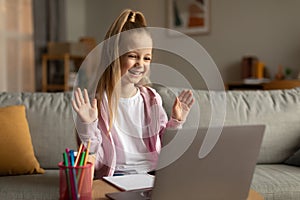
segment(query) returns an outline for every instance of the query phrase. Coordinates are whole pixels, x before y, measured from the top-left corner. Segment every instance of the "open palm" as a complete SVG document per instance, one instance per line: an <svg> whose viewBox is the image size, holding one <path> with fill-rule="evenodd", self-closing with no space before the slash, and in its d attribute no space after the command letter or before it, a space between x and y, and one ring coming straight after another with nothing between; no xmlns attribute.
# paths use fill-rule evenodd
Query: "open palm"
<svg viewBox="0 0 300 200"><path fill-rule="evenodd" d="M176 119L180 121L185 121L190 111L190 109L194 102L194 100L192 92L189 90L183 90L176 99L173 105L172 114L172 118Z"/></svg>
<svg viewBox="0 0 300 200"><path fill-rule="evenodd" d="M75 99L72 100L72 104L73 108L76 112L82 121L86 123L90 123L96 120L98 116L97 101L96 99L93 99L91 104L88 95L88 93L86 89L84 89L84 93L83 95L80 88L77 88L74 93Z"/></svg>

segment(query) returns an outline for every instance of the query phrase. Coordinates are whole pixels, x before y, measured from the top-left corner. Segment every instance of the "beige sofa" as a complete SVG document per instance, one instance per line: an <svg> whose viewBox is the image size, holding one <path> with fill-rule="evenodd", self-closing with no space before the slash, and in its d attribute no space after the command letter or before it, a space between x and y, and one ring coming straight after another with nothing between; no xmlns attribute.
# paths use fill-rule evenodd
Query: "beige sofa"
<svg viewBox="0 0 300 200"><path fill-rule="evenodd" d="M266 130L252 184L252 188L259 192L268 200L295 200L300 199L300 167L286 164L286 160L290 158L300 147L300 89L293 89L291 90L257 91L230 91L226 92L226 96L217 92L213 92L216 101L214 105L217 105L217 99L225 98L227 105L225 125L262 124L266 124ZM72 148L76 148L76 139L74 133L74 124L72 114L70 101L71 93L8 93L2 92L0 95L0 107L11 105L22 104L26 105L26 113L36 158L40 164L45 170L44 174L25 175L13 176L0 176L0 199L28 199L32 200L37 199L41 200L46 199L58 199L59 193L59 176L57 164L62 160L62 153L66 147ZM198 103L200 104L200 126L207 126L210 118L210 96L208 91L200 90L194 90L194 94ZM166 112L170 113L171 107L174 100L174 94L178 93L181 89L175 88L167 89L163 87L156 86L157 91L161 94Z"/></svg>

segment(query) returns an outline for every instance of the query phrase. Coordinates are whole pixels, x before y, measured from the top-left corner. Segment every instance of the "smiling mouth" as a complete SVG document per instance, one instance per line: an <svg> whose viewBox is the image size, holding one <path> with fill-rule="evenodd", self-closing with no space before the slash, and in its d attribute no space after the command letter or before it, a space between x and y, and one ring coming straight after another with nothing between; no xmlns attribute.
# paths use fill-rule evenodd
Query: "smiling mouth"
<svg viewBox="0 0 300 200"><path fill-rule="evenodd" d="M145 72L143 71L138 71L132 70L128 70L129 73L135 75L141 75Z"/></svg>

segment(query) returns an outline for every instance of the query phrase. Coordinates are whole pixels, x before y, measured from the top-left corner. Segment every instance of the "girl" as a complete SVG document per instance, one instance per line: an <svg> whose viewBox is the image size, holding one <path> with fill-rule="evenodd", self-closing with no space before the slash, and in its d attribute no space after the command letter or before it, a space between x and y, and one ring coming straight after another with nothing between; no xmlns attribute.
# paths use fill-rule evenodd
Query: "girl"
<svg viewBox="0 0 300 200"><path fill-rule="evenodd" d="M82 142L86 144L89 139L91 142L90 151L96 153L95 170L95 178L100 178L104 176L110 176L120 172L125 173L145 173L155 169L159 152L161 148L161 138L166 128L179 128L184 122L194 101L194 99L191 91L183 91L176 99L174 103L170 120L168 120L166 113L162 106L162 100L160 96L153 88L143 85L147 80L150 68L150 64L152 57L152 40L150 34L146 28L146 21L144 15L140 12L136 12L128 9L123 11L119 17L112 24L105 37L106 40L111 38L117 36L117 46L113 51L109 50L112 46L107 47L102 59L110 53L116 55L121 54L106 69L102 75L98 84L97 91L98 96L90 102L86 88L83 92L78 88L74 93L75 98L72 102L72 105L79 118L77 126L77 131ZM128 34L122 35L128 30L133 31ZM121 52L121 47L124 48L126 53Z"/></svg>

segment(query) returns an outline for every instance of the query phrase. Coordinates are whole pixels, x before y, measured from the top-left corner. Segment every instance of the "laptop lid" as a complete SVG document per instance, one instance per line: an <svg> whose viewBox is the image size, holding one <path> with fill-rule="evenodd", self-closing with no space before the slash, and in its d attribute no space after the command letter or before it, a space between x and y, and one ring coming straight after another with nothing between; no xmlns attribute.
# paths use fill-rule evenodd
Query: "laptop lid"
<svg viewBox="0 0 300 200"><path fill-rule="evenodd" d="M247 125L243 126L230 126L224 127L218 141L210 153L203 158L199 159L199 152L208 128L173 130L167 130L164 136L163 143L164 147L160 153L159 161L155 176L154 187L151 193L151 199L155 200L168 199L176 200L189 199L199 199L212 200L227 199L236 200L247 199L255 167L261 144L265 127L264 125ZM108 194L107 196L113 199L133 199L149 199L148 192L138 191L131 191L114 194Z"/></svg>
<svg viewBox="0 0 300 200"><path fill-rule="evenodd" d="M217 199L227 199L236 200L247 199L250 186L262 140L265 127L264 125L248 125L246 126L237 126L223 127L222 132L218 141L210 153L205 158L199 159L199 151L206 133L207 129L201 128L197 130L197 133L192 143L180 157L166 167L161 167L161 163L164 163L164 157L172 157L172 151L176 152L176 145L172 145L166 152L163 147L158 166L162 168L157 171L154 185L155 187L152 194L152 199ZM164 143L169 141L174 135L175 131L167 131L164 137ZM177 134L193 134L194 129L179 131Z"/></svg>

